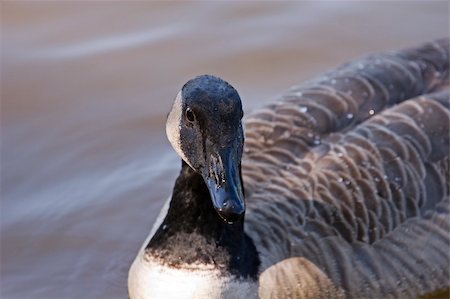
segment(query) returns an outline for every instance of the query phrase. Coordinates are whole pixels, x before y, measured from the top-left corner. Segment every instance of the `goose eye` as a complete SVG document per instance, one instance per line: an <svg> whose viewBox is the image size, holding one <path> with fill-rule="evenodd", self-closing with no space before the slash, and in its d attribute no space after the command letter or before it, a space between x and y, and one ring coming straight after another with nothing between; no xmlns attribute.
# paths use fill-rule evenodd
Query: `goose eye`
<svg viewBox="0 0 450 299"><path fill-rule="evenodd" d="M188 107L186 110L186 117L189 122L194 122L195 120L195 115L191 108Z"/></svg>

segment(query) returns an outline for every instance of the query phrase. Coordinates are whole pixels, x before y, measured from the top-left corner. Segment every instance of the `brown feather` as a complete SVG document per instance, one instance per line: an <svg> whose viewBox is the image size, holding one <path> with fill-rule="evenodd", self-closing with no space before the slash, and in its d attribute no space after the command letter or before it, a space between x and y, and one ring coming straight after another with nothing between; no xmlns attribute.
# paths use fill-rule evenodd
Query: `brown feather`
<svg viewBox="0 0 450 299"><path fill-rule="evenodd" d="M449 70L449 39L443 39L411 49L369 56L342 66L331 72L288 91L278 102L255 113L245 120L246 137L242 169L247 201L246 231L252 237L261 256L262 268L260 295L265 298L326 298L330 294L351 298L413 298L449 287L450 210L449 189L449 126L450 122L448 80ZM277 284L277 289L270 292L266 285L269 281ZM328 287L318 287L322 281ZM301 284L302 292L295 286Z"/></svg>

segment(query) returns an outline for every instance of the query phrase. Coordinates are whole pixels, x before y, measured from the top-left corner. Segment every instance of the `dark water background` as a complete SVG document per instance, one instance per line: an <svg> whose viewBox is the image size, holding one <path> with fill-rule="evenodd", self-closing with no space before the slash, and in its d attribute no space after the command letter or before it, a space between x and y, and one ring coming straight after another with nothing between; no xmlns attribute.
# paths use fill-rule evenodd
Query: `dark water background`
<svg viewBox="0 0 450 299"><path fill-rule="evenodd" d="M449 35L449 5L447 1L309 2L92 2L51 2L1 1L1 159L1 298L125 298L127 270L164 201L168 197L180 164L165 137L164 125L172 100L183 83L198 74L208 73L222 76L239 90L247 112L266 103L286 89L346 61L370 52L399 48Z"/></svg>

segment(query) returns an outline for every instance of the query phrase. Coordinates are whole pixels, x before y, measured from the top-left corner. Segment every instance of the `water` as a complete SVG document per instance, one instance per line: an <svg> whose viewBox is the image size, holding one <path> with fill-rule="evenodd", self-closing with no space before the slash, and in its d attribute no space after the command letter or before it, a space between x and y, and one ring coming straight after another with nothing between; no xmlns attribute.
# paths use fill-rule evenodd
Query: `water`
<svg viewBox="0 0 450 299"><path fill-rule="evenodd" d="M1 3L1 98L2 102L1 201L1 298L125 298L127 270L169 193L181 164L164 136L165 117L178 90L185 81L198 74L208 73L222 76L239 90L247 112L264 104L292 85L302 82L341 63L366 53L399 48L448 35L448 2L286 2L280 3L226 2L150 2L77 2L73 3L6 1Z"/></svg>

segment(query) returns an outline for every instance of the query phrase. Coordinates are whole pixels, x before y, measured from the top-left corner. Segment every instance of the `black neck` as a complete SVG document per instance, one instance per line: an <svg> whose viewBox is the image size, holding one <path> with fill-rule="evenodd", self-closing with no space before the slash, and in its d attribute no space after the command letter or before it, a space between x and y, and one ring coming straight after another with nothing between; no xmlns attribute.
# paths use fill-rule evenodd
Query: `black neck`
<svg viewBox="0 0 450 299"><path fill-rule="evenodd" d="M194 171L183 160L181 171L174 186L172 198L167 216L147 246L146 251L154 257L158 257L170 266L177 267L196 263L213 264L220 269L230 272L240 277L256 277L259 262L257 253L252 241L243 231L243 220L232 224L228 224L222 220L214 209L207 187L201 175Z"/></svg>

